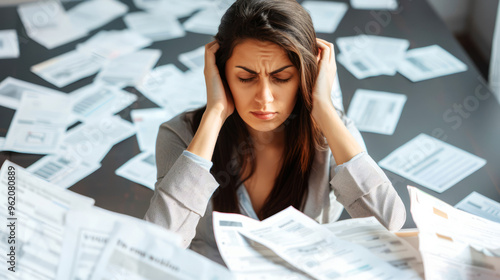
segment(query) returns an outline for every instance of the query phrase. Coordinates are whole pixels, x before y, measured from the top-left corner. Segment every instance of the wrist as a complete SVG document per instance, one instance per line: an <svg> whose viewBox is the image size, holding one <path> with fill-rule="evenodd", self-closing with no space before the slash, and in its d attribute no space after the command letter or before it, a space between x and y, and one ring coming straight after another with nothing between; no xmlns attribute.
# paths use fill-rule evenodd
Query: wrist
<svg viewBox="0 0 500 280"><path fill-rule="evenodd" d="M318 100L313 102L313 104L312 115L315 121L320 127L320 128L329 120L335 119L339 119L339 117L337 113L335 108L332 103L331 100L327 100L323 101Z"/></svg>

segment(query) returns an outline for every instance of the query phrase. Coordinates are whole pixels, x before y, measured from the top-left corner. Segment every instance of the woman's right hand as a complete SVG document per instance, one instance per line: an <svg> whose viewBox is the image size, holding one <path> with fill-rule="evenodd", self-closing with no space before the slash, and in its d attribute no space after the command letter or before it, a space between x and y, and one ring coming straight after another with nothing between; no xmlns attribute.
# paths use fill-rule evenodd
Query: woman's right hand
<svg viewBox="0 0 500 280"><path fill-rule="evenodd" d="M228 88L222 81L216 63L215 54L219 47L219 45L215 40L205 45L205 60L204 73L207 91L207 107L206 112L214 112L221 115L223 122L234 112L234 103Z"/></svg>

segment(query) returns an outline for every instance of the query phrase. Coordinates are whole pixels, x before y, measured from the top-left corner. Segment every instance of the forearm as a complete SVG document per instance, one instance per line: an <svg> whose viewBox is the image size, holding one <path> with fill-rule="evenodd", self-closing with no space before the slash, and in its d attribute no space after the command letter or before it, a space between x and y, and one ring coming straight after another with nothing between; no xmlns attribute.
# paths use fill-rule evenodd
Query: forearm
<svg viewBox="0 0 500 280"><path fill-rule="evenodd" d="M217 139L222 126L225 120L222 115L215 110L206 110L202 118L199 126L191 142L186 150L210 161L212 160L212 156L214 151Z"/></svg>
<svg viewBox="0 0 500 280"><path fill-rule="evenodd" d="M313 118L325 136L333 156L338 166L348 161L356 155L363 151L361 147L346 127L338 115L333 105L329 101L319 102L313 105L317 107L313 111Z"/></svg>

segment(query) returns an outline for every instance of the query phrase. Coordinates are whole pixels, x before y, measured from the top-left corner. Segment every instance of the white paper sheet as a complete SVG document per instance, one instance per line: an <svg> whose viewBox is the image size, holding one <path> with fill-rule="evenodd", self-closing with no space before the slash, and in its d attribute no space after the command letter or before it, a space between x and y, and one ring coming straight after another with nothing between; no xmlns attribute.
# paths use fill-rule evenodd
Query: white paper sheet
<svg viewBox="0 0 500 280"><path fill-rule="evenodd" d="M406 279L409 274L393 267L386 262L380 259L363 247L337 238L330 231L292 207L290 207L261 222L258 227L248 230L239 231L243 235L269 248L282 258L292 265L317 279L332 279L336 277L349 277L349 279Z"/></svg>
<svg viewBox="0 0 500 280"><path fill-rule="evenodd" d="M467 65L439 46L437 45L431 45L431 46L414 49L408 51L406 57L398 66L398 71L403 75L413 82L416 82L437 77L448 75L465 71L468 69Z"/></svg>
<svg viewBox="0 0 500 280"><path fill-rule="evenodd" d="M263 245L250 241L238 233L242 229L251 229L258 226L259 222L243 215L213 212L213 227L218 249L226 265L234 274L238 280L251 280L255 279L266 280L274 280L281 279L288 280L311 279L309 276L295 269L269 249Z"/></svg>
<svg viewBox="0 0 500 280"><path fill-rule="evenodd" d="M212 2L200 11L193 15L186 21L183 24L184 29L189 32L205 34L211 35L215 35L218 31L218 26L220 25L221 19L227 9L235 0L223 0L217 2Z"/></svg>
<svg viewBox="0 0 500 280"><path fill-rule="evenodd" d="M12 58L16 58L19 57L19 46L18 37L16 31L17 30L11 29L9 30L0 30L0 59Z"/></svg>
<svg viewBox="0 0 500 280"><path fill-rule="evenodd" d="M0 84L0 105L8 108L16 110L20 103L23 92L28 91L35 92L40 95L53 96L64 96L67 94L55 90L34 84L20 80L10 77L6 77Z"/></svg>
<svg viewBox="0 0 500 280"><path fill-rule="evenodd" d="M347 115L353 120L357 128L361 131L391 135L394 133L405 103L407 99L406 95L402 94L368 90L357 89L351 101Z"/></svg>
<svg viewBox="0 0 500 280"><path fill-rule="evenodd" d="M348 5L344 3L338 2L316 1L302 1L302 6L308 11L311 16L315 30L320 33L334 33L338 26L348 9Z"/></svg>
<svg viewBox="0 0 500 280"><path fill-rule="evenodd" d="M403 239L390 232L374 217L349 219L323 225L327 228L339 238L346 241L351 242L364 247L377 256L396 268L404 271L408 271L412 277L407 279L423 279L424 271L422 260L419 252Z"/></svg>
<svg viewBox="0 0 500 280"><path fill-rule="evenodd" d="M397 0L350 0L351 6L355 9L359 9L378 10L396 10L398 6L398 4Z"/></svg>
<svg viewBox="0 0 500 280"><path fill-rule="evenodd" d="M423 186L439 193L442 193L454 185L486 164L485 160L433 137L427 135L422 133L416 137L392 152L378 163L382 167L394 173L398 174Z"/></svg>
<svg viewBox="0 0 500 280"><path fill-rule="evenodd" d="M107 62L96 77L96 81L118 86L122 87L129 86L134 86L143 79L146 74L154 67L161 55L161 50L145 49L120 56Z"/></svg>
<svg viewBox="0 0 500 280"><path fill-rule="evenodd" d="M150 231L159 232L167 238L176 244L181 244L180 236L164 229L152 223L129 216L105 210L105 209L94 207L85 211L69 211L66 217L66 232L63 243L63 250L58 272L57 280L88 280L93 272L101 255L104 250L116 224L129 224L144 228Z"/></svg>
<svg viewBox="0 0 500 280"><path fill-rule="evenodd" d="M117 279L130 279L139 280L154 279L219 280L233 279L232 275L227 269L192 251L181 248L176 242L170 240L163 229L155 232L147 229L128 224L118 224L113 232L90 280Z"/></svg>
<svg viewBox="0 0 500 280"><path fill-rule="evenodd" d="M175 93L171 85L177 80L182 79L184 74L176 66L172 64L168 64L154 68L143 80L137 87L140 92L149 99L161 107L166 107L168 104L169 96Z"/></svg>
<svg viewBox="0 0 500 280"><path fill-rule="evenodd" d="M93 0L83 2L72 8L67 12L67 14L73 24L89 31L98 28L115 19L125 14L128 10L128 6L124 4L114 0Z"/></svg>
<svg viewBox="0 0 500 280"><path fill-rule="evenodd" d="M104 59L74 50L32 66L30 69L31 71L45 80L60 88L68 85L98 72L104 63Z"/></svg>
<svg viewBox="0 0 500 280"><path fill-rule="evenodd" d="M124 18L124 22L127 24L128 28L154 41L159 41L173 39L182 37L186 34L182 26L176 18L166 13L161 13L136 12L127 14Z"/></svg>
<svg viewBox="0 0 500 280"><path fill-rule="evenodd" d="M145 37L137 33L130 30L125 29L123 30L99 31L99 32L83 43L77 45L77 50L99 58L112 59L125 54L131 53L148 46L152 43L151 39Z"/></svg>
<svg viewBox="0 0 500 280"><path fill-rule="evenodd" d="M178 60L181 62L190 69L195 69L200 67L204 67L204 62L205 48L206 47L202 46L191 51L184 53L183 53L178 56Z"/></svg>
<svg viewBox="0 0 500 280"><path fill-rule="evenodd" d="M28 167L26 170L37 176L62 188L69 188L101 167L101 163L87 163L70 154L60 154L54 155L48 155L42 158Z"/></svg>
<svg viewBox="0 0 500 280"><path fill-rule="evenodd" d="M349 72L358 79L362 79L375 76L382 75L393 75L395 72L393 68L387 66L382 59L378 57L371 53L361 53L347 57L341 52L337 57L337 61L341 63Z"/></svg>
<svg viewBox="0 0 500 280"><path fill-rule="evenodd" d="M192 0L188 1L182 0L133 0L135 5L139 8L150 12L162 14L167 13L171 14L178 18L185 17L200 9L202 9L212 4L212 0Z"/></svg>
<svg viewBox="0 0 500 280"><path fill-rule="evenodd" d="M156 147L156 140L158 133L159 128L162 123L172 118L173 116L163 109L159 108L150 108L146 109L141 109L131 110L131 118L133 122L137 132L136 134L139 147L141 151L150 151L154 152Z"/></svg>
<svg viewBox="0 0 500 280"><path fill-rule="evenodd" d="M496 223L459 210L414 187L408 186L411 200L411 212L414 220L419 230L419 245L424 263L426 279L468 279L481 280L500 279L500 223Z"/></svg>
<svg viewBox="0 0 500 280"><path fill-rule="evenodd" d="M72 111L78 120L85 122L110 116L121 111L129 106L137 100L137 95L128 92L120 89L119 88L98 83L94 83L78 89L70 94Z"/></svg>
<svg viewBox="0 0 500 280"><path fill-rule="evenodd" d="M15 151L21 153L44 154L56 153L66 130L67 122L70 113L67 96L51 96L41 95L35 92L26 91L22 94L21 103L14 116L6 136L6 141L4 147L5 150Z"/></svg>
<svg viewBox="0 0 500 280"><path fill-rule="evenodd" d="M88 209L94 204L94 200L58 187L35 176L10 161L6 160L3 164L0 173L0 197L4 198L0 203L0 216L7 222L7 217L15 218L8 221L16 223L15 245L0 241L0 251L9 253L8 246L15 246L16 262L15 273L7 271L7 253L1 254L0 260L4 264L4 268L0 273L3 279L16 280L23 279L55 279L62 251L62 243L65 231L65 215L69 210ZM9 176L15 176L15 206L12 215L6 216L10 213L7 202ZM1 226L0 231L0 236L7 238L10 234L8 226ZM9 166L15 170L8 170ZM9 171L16 174L8 174Z"/></svg>
<svg viewBox="0 0 500 280"><path fill-rule="evenodd" d="M135 156L117 169L115 170L115 174L131 181L142 185L154 191L154 186L157 179L156 171L155 155L153 151L147 151L139 154Z"/></svg>
<svg viewBox="0 0 500 280"><path fill-rule="evenodd" d="M500 223L500 203L477 192L474 191L466 197L457 204L455 206L456 208L478 216L495 222Z"/></svg>
<svg viewBox="0 0 500 280"><path fill-rule="evenodd" d="M60 149L69 153L73 153L73 155L83 161L91 163L100 163L112 147L114 145L132 136L135 132L133 125L129 122L124 120L118 116L111 116L100 119L97 119L81 124L66 133L64 140Z"/></svg>
<svg viewBox="0 0 500 280"><path fill-rule="evenodd" d="M47 0L45 1L37 1L32 3L22 4L18 6L17 10L22 22L29 37L36 41L48 49L51 49L60 46L87 35L87 30L84 28L74 24L70 20L60 2L56 0Z"/></svg>

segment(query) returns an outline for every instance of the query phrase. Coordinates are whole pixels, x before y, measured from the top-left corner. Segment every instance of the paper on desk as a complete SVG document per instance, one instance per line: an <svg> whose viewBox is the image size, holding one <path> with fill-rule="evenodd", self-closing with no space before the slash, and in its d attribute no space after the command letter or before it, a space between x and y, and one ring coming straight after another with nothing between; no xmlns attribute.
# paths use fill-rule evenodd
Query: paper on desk
<svg viewBox="0 0 500 280"><path fill-rule="evenodd" d="M15 58L19 57L19 46L18 37L16 31L17 30L11 29L7 30L0 30L0 59L11 58Z"/></svg>
<svg viewBox="0 0 500 280"><path fill-rule="evenodd" d="M467 70L468 66L438 45L432 45L430 46L414 49L408 51L404 60L402 60L398 66L398 71L403 75L413 82L416 82L437 77L448 75L465 71Z"/></svg>
<svg viewBox="0 0 500 280"><path fill-rule="evenodd" d="M489 198L475 191L471 193L457 204L456 203L455 208L465 211L478 216L495 222L500 223L500 203Z"/></svg>
<svg viewBox="0 0 500 280"><path fill-rule="evenodd" d="M152 231L146 228L137 226L130 224L117 224L99 260L91 277L91 280L114 279L169 279L218 280L233 279L232 274L224 267L190 250L184 249L170 239L163 229Z"/></svg>
<svg viewBox="0 0 500 280"><path fill-rule="evenodd" d="M400 175L425 187L440 193L445 191L486 164L485 160L467 152L442 141L422 133L402 146L392 152L378 163L380 166L392 172Z"/></svg>
<svg viewBox="0 0 500 280"><path fill-rule="evenodd" d="M66 217L66 232L63 243L63 250L57 276L58 280L78 279L85 280L90 279L91 275L95 268L100 257L112 235L114 227L118 224L131 224L163 235L165 239L180 245L181 241L180 236L164 229L152 223L129 216L105 210L105 209L94 207L85 211L69 211Z"/></svg>
<svg viewBox="0 0 500 280"><path fill-rule="evenodd" d="M148 46L152 43L151 39L144 37L144 36L130 30L124 29L125 30L100 31L85 42L77 45L77 50L103 59L112 59L125 54L131 53Z"/></svg>
<svg viewBox="0 0 500 280"><path fill-rule="evenodd" d="M135 156L117 169L115 170L115 174L136 183L143 185L152 190L154 190L154 186L157 179L156 172L157 172L156 168L155 157L154 151L147 151L139 154Z"/></svg>
<svg viewBox="0 0 500 280"><path fill-rule="evenodd" d="M133 125L129 122L124 120L118 116L108 116L83 123L68 131L60 148L60 150L69 152L82 161L90 163L97 163L102 161L102 160L114 145L132 136L135 132Z"/></svg>
<svg viewBox="0 0 500 280"><path fill-rule="evenodd" d="M200 67L204 67L205 46L201 46L191 51L184 53L183 53L178 56L178 60L181 62L190 69L195 69Z"/></svg>
<svg viewBox="0 0 500 280"><path fill-rule="evenodd" d="M422 254L425 270L426 279L472 279L476 280L493 279L500 279L500 223L496 223L454 208L440 200L414 187L408 186L411 202L411 212L414 220L419 230L419 249Z"/></svg>
<svg viewBox="0 0 500 280"><path fill-rule="evenodd" d="M104 62L103 58L74 50L55 57L41 63L34 65L30 68L31 71L45 80L60 88L68 85L98 72Z"/></svg>
<svg viewBox="0 0 500 280"><path fill-rule="evenodd" d="M6 160L3 164L0 173L0 197L5 198L0 203L0 215L6 222L8 217L17 219L8 221L16 223L15 245L0 241L0 249L4 252L10 252L9 246L15 246L16 262L15 273L8 272L5 266L0 275L4 273L5 279L13 280L24 279L55 279L62 251L62 244L65 232L65 215L70 210L87 210L95 203L92 199L58 187L31 174L18 165ZM15 172L16 187L14 215L8 215L8 177L14 175L7 172ZM10 235L6 226L1 226L0 235L6 238ZM3 264L7 264L7 253L3 253L0 258ZM13 166L14 170L9 170L9 166Z"/></svg>
<svg viewBox="0 0 500 280"><path fill-rule="evenodd" d="M248 230L240 230L241 234L269 248L282 258L292 265L317 279L332 279L336 277L349 277L353 279L408 279L408 273L395 268L377 257L363 247L337 238L327 229L292 207L290 207L261 222L258 227Z"/></svg>
<svg viewBox="0 0 500 280"><path fill-rule="evenodd" d="M93 119L100 119L112 115L121 111L129 106L137 100L137 95L128 92L115 87L99 83L94 83L78 89L70 94L72 112L76 117L79 120L83 122L87 122Z"/></svg>
<svg viewBox="0 0 500 280"><path fill-rule="evenodd" d="M39 95L54 96L64 96L67 94L55 90L31 83L16 79L17 78L7 77L0 84L0 105L9 108L16 110L19 106L24 91L28 91L35 92Z"/></svg>
<svg viewBox="0 0 500 280"><path fill-rule="evenodd" d="M58 153L60 154L48 155L42 158L28 167L26 170L37 176L62 188L69 188L101 167L101 163L91 163L85 162L74 156L68 153Z"/></svg>
<svg viewBox="0 0 500 280"><path fill-rule="evenodd" d="M407 279L423 279L424 273L423 265L420 253L404 240L393 233L388 231L377 219L373 217L351 219L343 220L323 225L341 239L364 247L377 256L387 262L394 267L404 271L408 271L412 277Z"/></svg>
<svg viewBox="0 0 500 280"><path fill-rule="evenodd" d="M144 12L133 12L135 13L130 13L124 16L124 21L127 25L129 29L149 38L154 41L159 41L173 39L182 37L186 34L182 26L176 18L166 13L163 14L151 12L152 13Z"/></svg>
<svg viewBox="0 0 500 280"><path fill-rule="evenodd" d="M114 0L92 0L83 2L72 8L67 12L67 14L73 24L89 31L98 28L115 19L125 14L128 10L128 6L124 4Z"/></svg>
<svg viewBox="0 0 500 280"><path fill-rule="evenodd" d="M45 95L41 95L35 92L26 91L22 95L21 102L14 116L6 136L6 141L4 147L5 150L13 151L22 153L41 154L48 154L57 152L58 147L61 142L67 127L67 120L70 114L67 96Z"/></svg>
<svg viewBox="0 0 500 280"><path fill-rule="evenodd" d="M181 0L134 0L134 4L139 8L147 11L161 14L168 13L173 15L178 18L185 17L200 9L202 9L212 4L212 0L193 0L189 1Z"/></svg>
<svg viewBox="0 0 500 280"><path fill-rule="evenodd" d="M378 10L396 10L398 6L398 4L397 0L350 0L351 6L355 9L359 9Z"/></svg>
<svg viewBox="0 0 500 280"><path fill-rule="evenodd" d="M218 249L226 265L238 280L247 280L258 279L262 280L291 279L313 279L294 268L268 248L258 243L250 241L238 233L242 229L252 229L259 225L259 221L250 218L242 215L216 212L213 212L213 227Z"/></svg>
<svg viewBox="0 0 500 280"><path fill-rule="evenodd" d="M357 89L351 101L347 115L353 120L359 130L369 132L391 135L394 133L405 103L407 99L406 95L402 94L368 90Z"/></svg>
<svg viewBox="0 0 500 280"><path fill-rule="evenodd" d="M389 67L378 57L371 53L361 53L348 57L341 53L337 57L337 61L341 63L349 72L358 79L363 79L369 77L381 75L393 75L394 69Z"/></svg>
<svg viewBox="0 0 500 280"><path fill-rule="evenodd" d="M185 30L190 32L197 33L212 35L216 35L222 17L226 11L235 0L220 0L222 1L211 2L207 5L201 10L192 16L186 21L183 24Z"/></svg>
<svg viewBox="0 0 500 280"><path fill-rule="evenodd" d="M141 109L131 110L130 114L136 130L137 132L136 134L138 142L139 147L141 151L150 151L154 152L156 145L156 140L158 133L159 128L162 123L172 118L173 116L163 109L159 108L149 108L147 109Z"/></svg>
<svg viewBox="0 0 500 280"><path fill-rule="evenodd" d="M172 64L168 64L154 68L143 80L137 87L140 92L149 99L161 107L167 106L168 102L169 96L174 93L171 86L176 80L183 78L183 72L179 70L176 66Z"/></svg>
<svg viewBox="0 0 500 280"><path fill-rule="evenodd" d="M348 9L348 5L344 3L336 2L314 1L308 1L310 0L302 2L302 6L308 11L312 19L315 31L321 33L333 33L337 28L340 22L344 16Z"/></svg>
<svg viewBox="0 0 500 280"><path fill-rule="evenodd" d="M69 18L60 2L55 0L47 0L45 1L37 1L33 3L22 4L18 6L17 10L22 22L29 37L36 41L48 49L51 49L60 46L87 35L87 30L80 26L73 24Z"/></svg>
<svg viewBox="0 0 500 280"><path fill-rule="evenodd" d="M152 49L139 50L139 51L117 57L107 62L96 77L96 81L119 86L122 87L129 86L133 86L142 80L147 73L154 67L161 55L161 51Z"/></svg>

